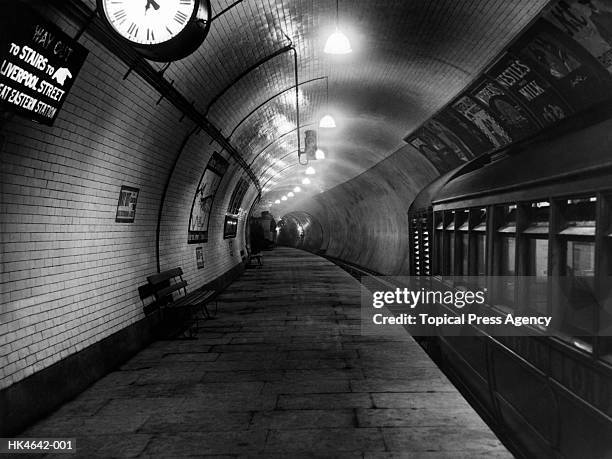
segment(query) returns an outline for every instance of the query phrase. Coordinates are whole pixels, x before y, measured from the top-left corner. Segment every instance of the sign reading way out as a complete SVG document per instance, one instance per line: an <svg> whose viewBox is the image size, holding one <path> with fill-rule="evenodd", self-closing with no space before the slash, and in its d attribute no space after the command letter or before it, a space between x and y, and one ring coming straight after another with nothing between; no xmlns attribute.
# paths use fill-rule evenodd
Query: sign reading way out
<svg viewBox="0 0 612 459"><path fill-rule="evenodd" d="M54 25L48 22L37 13L19 2L0 5L0 104L3 108L17 113L44 124L52 125L56 118L86 58L88 51Z"/></svg>

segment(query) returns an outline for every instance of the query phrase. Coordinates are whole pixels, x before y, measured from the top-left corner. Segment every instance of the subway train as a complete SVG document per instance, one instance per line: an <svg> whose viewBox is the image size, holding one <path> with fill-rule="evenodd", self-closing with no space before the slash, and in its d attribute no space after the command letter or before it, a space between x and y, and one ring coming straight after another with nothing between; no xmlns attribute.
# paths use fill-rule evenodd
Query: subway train
<svg viewBox="0 0 612 459"><path fill-rule="evenodd" d="M532 326L527 336L491 336L477 326L466 325L465 336L435 336L420 339L428 351L437 357L453 381L460 386L480 412L515 449L526 457L565 457L612 458L612 340L610 334L612 247L612 163L610 133L612 122L609 105L568 122L530 142L497 151L474 160L436 179L417 196L409 210L411 274L450 283L464 276L478 276L492 289L490 299L480 312L496 315L527 313L547 315L563 305L556 333ZM529 292L517 287L518 279L531 275L536 281ZM588 279L582 284L566 282L570 274ZM556 280L564 284L565 296L550 287ZM439 305L439 313L452 313ZM495 279L512 279L500 283Z"/></svg>

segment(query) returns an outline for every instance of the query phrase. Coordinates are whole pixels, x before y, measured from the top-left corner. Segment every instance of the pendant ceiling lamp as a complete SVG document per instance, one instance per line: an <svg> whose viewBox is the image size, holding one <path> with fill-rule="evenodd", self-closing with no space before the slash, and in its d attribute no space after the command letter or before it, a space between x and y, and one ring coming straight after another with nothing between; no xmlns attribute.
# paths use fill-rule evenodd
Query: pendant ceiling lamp
<svg viewBox="0 0 612 459"><path fill-rule="evenodd" d="M324 48L324 52L328 54L347 54L352 52L352 48L348 39L338 28L338 0L336 0L336 13L335 30L330 36L327 40Z"/></svg>
<svg viewBox="0 0 612 459"><path fill-rule="evenodd" d="M319 125L320 128L336 128L336 124L334 118L328 113L321 118ZM326 75L326 110L329 111L329 80Z"/></svg>

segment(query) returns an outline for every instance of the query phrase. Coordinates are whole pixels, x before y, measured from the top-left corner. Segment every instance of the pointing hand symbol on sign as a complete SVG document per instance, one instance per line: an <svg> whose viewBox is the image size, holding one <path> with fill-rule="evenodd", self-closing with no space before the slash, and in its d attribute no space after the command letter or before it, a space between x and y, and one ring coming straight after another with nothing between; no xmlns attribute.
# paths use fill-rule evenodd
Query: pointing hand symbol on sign
<svg viewBox="0 0 612 459"><path fill-rule="evenodd" d="M65 83L66 78L72 78L72 75L70 71L66 68L61 67L56 70L57 71L53 74L52 79L55 79L58 83L59 84L63 86Z"/></svg>

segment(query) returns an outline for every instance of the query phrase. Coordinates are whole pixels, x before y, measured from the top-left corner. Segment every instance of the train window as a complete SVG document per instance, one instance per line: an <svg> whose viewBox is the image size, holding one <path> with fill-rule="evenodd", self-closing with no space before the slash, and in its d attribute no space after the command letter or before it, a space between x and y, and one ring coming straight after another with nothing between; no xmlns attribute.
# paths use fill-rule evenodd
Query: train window
<svg viewBox="0 0 612 459"><path fill-rule="evenodd" d="M494 301L497 306L513 308L515 303L516 267L516 221L517 205L507 205L496 209L497 229L494 249L496 261L495 265L495 275L498 276L494 285Z"/></svg>
<svg viewBox="0 0 612 459"><path fill-rule="evenodd" d="M444 260L443 255L443 250L444 240L443 236L444 224L444 217L443 212L436 212L434 218L435 231L434 250L435 256L434 271L434 275L442 275L443 273Z"/></svg>
<svg viewBox="0 0 612 459"><path fill-rule="evenodd" d="M469 246L469 210L456 212L457 242L456 248L457 268L456 276L466 276L470 273L468 272Z"/></svg>
<svg viewBox="0 0 612 459"><path fill-rule="evenodd" d="M526 251L522 251L525 255L524 263L525 267L526 282L524 299L527 309L541 315L546 315L548 311L549 259L549 243L548 238L550 214L550 201L540 201L523 206L525 213L525 227L523 234L526 246Z"/></svg>
<svg viewBox="0 0 612 459"><path fill-rule="evenodd" d="M526 273L529 277L527 285L526 300L528 308L541 315L546 315L548 311L548 239L529 238L528 242L528 253L526 262L527 266Z"/></svg>
<svg viewBox="0 0 612 459"><path fill-rule="evenodd" d="M444 253L449 255L444 260L445 264L443 274L451 276L455 273L455 244L456 246L455 237L455 220L454 218L455 214L454 210L449 213L448 222L445 227L444 236Z"/></svg>
<svg viewBox="0 0 612 459"><path fill-rule="evenodd" d="M481 277L486 276L486 240L487 218L487 212L485 208L480 209L475 209L472 211L474 215L473 220L474 224L472 229L473 233L472 239L474 246L474 266L472 270L472 275Z"/></svg>
<svg viewBox="0 0 612 459"><path fill-rule="evenodd" d="M595 289L595 228L597 199L593 197L579 199L569 199L559 204L560 218L560 273L563 278L561 283L562 303L561 331L576 339L572 342L581 349L591 351L593 338L595 330L595 314L598 310Z"/></svg>

